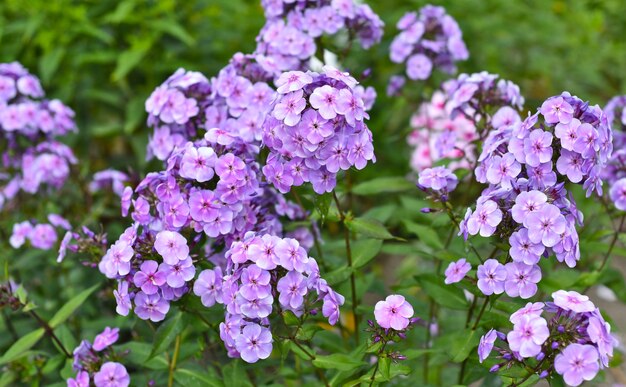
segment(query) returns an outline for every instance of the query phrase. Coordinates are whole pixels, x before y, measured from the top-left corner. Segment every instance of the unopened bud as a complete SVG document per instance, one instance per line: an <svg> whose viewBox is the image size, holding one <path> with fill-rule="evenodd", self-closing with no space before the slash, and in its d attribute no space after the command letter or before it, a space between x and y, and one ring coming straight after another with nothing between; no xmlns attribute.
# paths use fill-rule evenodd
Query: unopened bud
<svg viewBox="0 0 626 387"><path fill-rule="evenodd" d="M489 372L494 373L498 371L501 367L501 365L499 364L495 364L497 365L492 366L489 371Z"/></svg>

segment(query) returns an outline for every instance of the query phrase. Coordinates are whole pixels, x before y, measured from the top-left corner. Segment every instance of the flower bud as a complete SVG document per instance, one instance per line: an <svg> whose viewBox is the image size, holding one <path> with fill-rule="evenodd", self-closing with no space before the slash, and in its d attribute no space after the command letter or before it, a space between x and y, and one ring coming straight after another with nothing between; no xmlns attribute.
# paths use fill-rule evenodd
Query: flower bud
<svg viewBox="0 0 626 387"><path fill-rule="evenodd" d="M498 371L501 367L501 365L499 364L495 364L497 365L492 366L489 371L489 372L494 373Z"/></svg>

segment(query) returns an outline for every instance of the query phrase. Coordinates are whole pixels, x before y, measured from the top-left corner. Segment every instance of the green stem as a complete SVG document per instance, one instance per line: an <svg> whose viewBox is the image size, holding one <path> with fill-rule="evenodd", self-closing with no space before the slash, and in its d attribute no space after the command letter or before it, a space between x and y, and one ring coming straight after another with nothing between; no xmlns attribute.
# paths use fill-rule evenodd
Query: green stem
<svg viewBox="0 0 626 387"><path fill-rule="evenodd" d="M370 379L369 387L370 387L374 384L376 374L378 371L380 363L380 356L384 351L385 348L387 344L387 340L385 338L382 346L377 355L377 359L376 364L374 370Z"/></svg>
<svg viewBox="0 0 626 387"><path fill-rule="evenodd" d="M180 350L180 344L181 340L180 335L176 335L174 352L171 360L169 368L168 387L172 387L173 386L174 376L174 372L176 368L176 365Z"/></svg>
<svg viewBox="0 0 626 387"><path fill-rule="evenodd" d="M48 336L50 336L52 340L56 343L67 358L72 358L72 356L67 350L60 340L54 332L52 327L35 312L32 309L29 313L43 328Z"/></svg>
<svg viewBox="0 0 626 387"><path fill-rule="evenodd" d="M606 264L610 255L612 252L615 246L621 231L624 226L626 218L626 214L624 214L621 218L620 223L618 227L615 231L613 235L613 238L610 245L608 250L604 257L600 267L598 271L602 271Z"/></svg>
<svg viewBox="0 0 626 387"><path fill-rule="evenodd" d="M351 271L350 280L351 286L352 308L355 338L356 342L359 343L359 334L357 308L357 302L356 287L355 274L353 268L352 255L351 251L350 236L350 232L345 223L345 214L342 212L338 197L337 196L335 191L333 191L333 196L344 230L344 238L345 242L348 265Z"/></svg>

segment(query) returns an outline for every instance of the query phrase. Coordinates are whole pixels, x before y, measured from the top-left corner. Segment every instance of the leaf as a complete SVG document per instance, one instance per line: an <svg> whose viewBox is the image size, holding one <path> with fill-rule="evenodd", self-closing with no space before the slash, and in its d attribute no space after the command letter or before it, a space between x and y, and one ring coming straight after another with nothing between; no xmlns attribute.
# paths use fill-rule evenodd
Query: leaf
<svg viewBox="0 0 626 387"><path fill-rule="evenodd" d="M432 248L436 250L442 250L444 247L444 245L440 239L438 234L430 227L412 222L408 220L404 220L403 222L407 230L411 233L416 235L423 243Z"/></svg>
<svg viewBox="0 0 626 387"><path fill-rule="evenodd" d="M445 285L443 281L443 277L432 274L423 274L415 277L417 281L427 294L439 304L452 309L459 309L463 310L467 308L467 301L462 290L452 285Z"/></svg>
<svg viewBox="0 0 626 387"><path fill-rule="evenodd" d="M178 334L179 335L183 329L182 313L178 312L161 325L160 325L155 334L152 350L148 358L149 359L153 358L156 354L165 353Z"/></svg>
<svg viewBox="0 0 626 387"><path fill-rule="evenodd" d="M467 359L471 351L476 348L483 333L482 331L474 330L466 330L458 332L459 337L458 340L454 341L451 348L452 362L459 363Z"/></svg>
<svg viewBox="0 0 626 387"><path fill-rule="evenodd" d="M368 239L355 242L352 248L353 264L353 268L357 269L366 265L374 258L378 255L382 247L383 243L380 239Z"/></svg>
<svg viewBox="0 0 626 387"><path fill-rule="evenodd" d="M36 344L43 336L45 332L43 328L40 328L27 334L18 339L5 353L0 360L0 365L2 365L17 359Z"/></svg>
<svg viewBox="0 0 626 387"><path fill-rule="evenodd" d="M216 387L222 387L225 385L213 375L183 368L177 368L174 374L174 378L178 383L179 385L183 385L186 387L197 387L209 386Z"/></svg>
<svg viewBox="0 0 626 387"><path fill-rule="evenodd" d="M49 322L50 327L54 328L66 321L74 311L76 311L85 301L101 284L97 284L87 289L75 296L59 309Z"/></svg>
<svg viewBox="0 0 626 387"><path fill-rule="evenodd" d="M179 24L173 19L164 20L160 19L162 20L157 20L151 23L151 25L154 29L170 34L184 43L189 46L193 46L196 42L194 38Z"/></svg>
<svg viewBox="0 0 626 387"><path fill-rule="evenodd" d="M393 193L406 191L412 189L416 189L415 185L403 177L381 177L358 184L352 188L352 192L357 195L372 195L384 193Z"/></svg>
<svg viewBox="0 0 626 387"><path fill-rule="evenodd" d="M125 361L139 366L153 370L163 370L168 369L169 365L163 354L160 354L148 360L148 357L152 348L152 344L137 342L130 342L114 347L118 353L127 353L125 356Z"/></svg>
<svg viewBox="0 0 626 387"><path fill-rule="evenodd" d="M332 194L328 193L323 194L315 196L315 208L320 215L322 226L325 221L329 211L332 200Z"/></svg>
<svg viewBox="0 0 626 387"><path fill-rule="evenodd" d="M395 238L385 227L382 223L378 221L373 219L363 218L355 218L350 220L346 219L345 224L350 230L354 232L359 233L365 236L378 239L390 239Z"/></svg>
<svg viewBox="0 0 626 387"><path fill-rule="evenodd" d="M324 356L317 356L313 361L313 363L316 367L326 369L336 369L342 371L349 371L354 370L366 364L362 361L357 359L350 355L338 353L339 354L335 354Z"/></svg>
<svg viewBox="0 0 626 387"><path fill-rule="evenodd" d="M143 37L145 38L136 40L136 44L132 45L131 48L121 53L118 58L116 67L112 75L112 80L116 82L122 79L140 63L152 45L153 41L151 37Z"/></svg>
<svg viewBox="0 0 626 387"><path fill-rule="evenodd" d="M223 368L223 381L225 386L232 387L249 386L253 386L249 379L245 370L241 365L243 363L239 360L233 360L227 365Z"/></svg>
<svg viewBox="0 0 626 387"><path fill-rule="evenodd" d="M39 63L39 67L41 78L44 83L48 83L52 78L58 68L65 54L65 50L62 46L56 48L51 51L47 52L40 58Z"/></svg>

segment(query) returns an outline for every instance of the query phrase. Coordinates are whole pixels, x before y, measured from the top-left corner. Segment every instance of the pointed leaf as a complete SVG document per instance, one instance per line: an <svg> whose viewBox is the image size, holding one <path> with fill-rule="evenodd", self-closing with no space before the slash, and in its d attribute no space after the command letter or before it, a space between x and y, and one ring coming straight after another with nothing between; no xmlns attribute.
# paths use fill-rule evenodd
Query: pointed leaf
<svg viewBox="0 0 626 387"><path fill-rule="evenodd" d="M76 311L85 301L101 284L97 284L87 289L75 296L59 309L49 322L50 327L54 328L66 321L74 311Z"/></svg>

